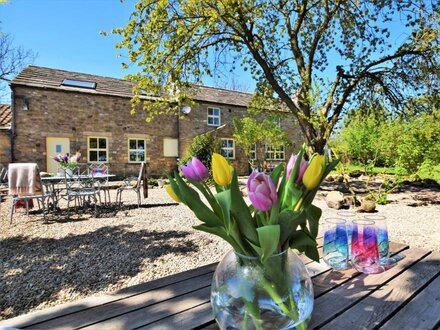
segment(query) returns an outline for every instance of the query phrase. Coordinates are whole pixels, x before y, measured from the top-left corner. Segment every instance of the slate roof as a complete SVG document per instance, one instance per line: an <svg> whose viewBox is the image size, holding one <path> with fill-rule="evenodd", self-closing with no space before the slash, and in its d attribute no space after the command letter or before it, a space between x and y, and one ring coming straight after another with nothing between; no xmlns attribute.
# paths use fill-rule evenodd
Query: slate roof
<svg viewBox="0 0 440 330"><path fill-rule="evenodd" d="M9 128L11 127L12 117L11 106L7 104L0 104L0 128Z"/></svg>
<svg viewBox="0 0 440 330"><path fill-rule="evenodd" d="M75 91L83 93L117 96L131 98L134 82L126 80L114 78L62 70L36 66L28 66L11 81L11 85L21 85L42 88L47 88L68 91ZM197 92L194 98L197 101L202 101L223 104L242 106L247 106L253 94L205 86L197 86ZM61 85L64 79L71 79L96 82L96 89L89 89Z"/></svg>

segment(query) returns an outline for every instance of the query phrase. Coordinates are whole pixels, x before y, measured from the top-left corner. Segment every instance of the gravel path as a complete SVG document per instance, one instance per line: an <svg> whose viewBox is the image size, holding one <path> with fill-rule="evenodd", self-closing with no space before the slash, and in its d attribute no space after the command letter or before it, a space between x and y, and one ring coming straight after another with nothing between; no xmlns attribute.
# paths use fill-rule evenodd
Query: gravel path
<svg viewBox="0 0 440 330"><path fill-rule="evenodd" d="M164 189L149 189L149 197L139 209L135 204L135 194L125 193L123 197L125 206L122 210L111 206L98 218L92 217L89 211L66 220L65 214L49 217L49 224L43 224L41 214L32 214L28 217L21 213L15 215L13 224L9 225L9 201L0 203L0 259L0 319L4 319L99 293L112 292L118 289L218 261L230 249L227 244L215 236L194 230L192 226L198 222L188 208L171 202ZM387 217L391 240L407 243L412 246L440 251L440 194L436 190L428 206L410 207L403 197L394 198L392 203L378 207L379 214ZM323 209L323 218L336 215L337 211L326 207L323 198L317 198L316 204ZM112 191L112 201L116 192Z"/></svg>

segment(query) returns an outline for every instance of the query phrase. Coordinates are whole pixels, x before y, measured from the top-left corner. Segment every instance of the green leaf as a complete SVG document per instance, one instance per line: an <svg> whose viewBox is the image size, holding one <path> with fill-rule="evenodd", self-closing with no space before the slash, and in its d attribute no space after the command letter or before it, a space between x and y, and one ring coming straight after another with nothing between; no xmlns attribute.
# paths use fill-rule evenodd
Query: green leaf
<svg viewBox="0 0 440 330"><path fill-rule="evenodd" d="M270 175L271 179L275 186L276 188L278 185L280 176L284 168L284 164L283 163L279 163L271 173Z"/></svg>
<svg viewBox="0 0 440 330"><path fill-rule="evenodd" d="M220 237L229 243L235 251L236 251L243 254L245 253L235 241L228 235L223 227L212 227L202 224L194 226L193 227L194 229L204 231L208 233L216 235Z"/></svg>
<svg viewBox="0 0 440 330"><path fill-rule="evenodd" d="M215 198L220 206L222 212L223 218L227 232L230 233L231 227L230 211L231 207L231 196L230 191L226 190L216 195Z"/></svg>
<svg viewBox="0 0 440 330"><path fill-rule="evenodd" d="M322 214L322 210L318 207L312 204L305 209L306 216L308 220L310 232L312 236L316 239L317 235L318 235L319 225L319 221Z"/></svg>
<svg viewBox="0 0 440 330"><path fill-rule="evenodd" d="M199 191L203 192L202 193L209 203L214 212L220 217L222 216L222 211L217 201L206 189L204 185L199 182L189 179L187 180L196 187L197 187Z"/></svg>
<svg viewBox="0 0 440 330"><path fill-rule="evenodd" d="M230 189L231 195L231 212L236 220L239 227L240 231L245 237L248 241L254 244L259 245L258 235L255 228L253 219L239 189L237 175L234 168Z"/></svg>
<svg viewBox="0 0 440 330"><path fill-rule="evenodd" d="M280 236L280 242L281 248L288 241L291 236L296 230L299 225L303 224L306 220L304 212L293 211L291 210L285 210L280 213L279 219L279 223L281 231Z"/></svg>
<svg viewBox="0 0 440 330"><path fill-rule="evenodd" d="M304 251L304 248L312 246L312 247L317 245L316 241L302 230L298 230L291 235L290 243L290 247L293 248Z"/></svg>
<svg viewBox="0 0 440 330"><path fill-rule="evenodd" d="M270 212L270 219L269 224L271 225L278 224L279 220L280 204L280 200L278 199L276 203L272 206L272 208Z"/></svg>
<svg viewBox="0 0 440 330"><path fill-rule="evenodd" d="M200 198L199 194L193 189L186 184L180 176L176 174L175 178L179 191L180 195L177 196L193 211L197 218L211 227L220 226L224 225L222 220L210 209L204 204Z"/></svg>
<svg viewBox="0 0 440 330"><path fill-rule="evenodd" d="M314 246L308 246L306 247L304 252L306 256L314 261L319 262L320 260L319 253L316 245Z"/></svg>
<svg viewBox="0 0 440 330"><path fill-rule="evenodd" d="M280 225L268 225L261 227L257 228L258 236L261 248L263 253L260 258L263 263L277 250L280 236Z"/></svg>

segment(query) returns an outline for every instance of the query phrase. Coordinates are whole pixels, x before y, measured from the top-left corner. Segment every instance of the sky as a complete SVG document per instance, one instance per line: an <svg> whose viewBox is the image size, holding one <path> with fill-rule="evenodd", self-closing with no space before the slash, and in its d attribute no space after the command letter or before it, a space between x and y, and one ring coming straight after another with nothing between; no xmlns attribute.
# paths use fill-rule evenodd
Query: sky
<svg viewBox="0 0 440 330"><path fill-rule="evenodd" d="M0 6L0 31L12 35L14 46L22 46L26 49L32 50L37 56L32 64L40 66L118 78L123 78L126 74L134 72L134 70L123 70L121 66L123 59L116 56L122 51L115 48L115 44L121 41L121 37L113 35L105 36L99 35L100 31L109 31L114 28L126 26L134 7L136 0L126 0L122 3L118 0L10 0ZM249 75L240 69L232 77L228 77L230 83L237 84L240 88L250 92L254 91L255 83ZM219 82L206 77L204 84L211 86L219 86ZM10 96L0 94L0 102L7 104L10 100ZM397 31L402 28L400 24L396 24L393 28ZM400 39L399 34L396 40Z"/></svg>
<svg viewBox="0 0 440 330"><path fill-rule="evenodd" d="M34 52L38 55L32 64L34 65L85 73L120 78L131 72L121 68L122 58L116 58L122 51L115 48L115 44L123 39L116 35L100 36L99 31L109 31L114 28L125 26L129 19L136 1L132 0L126 0L122 3L118 0L10 0L5 4L0 4L0 31L12 35L14 39L13 46L21 46ZM10 101L8 96L2 96L1 103ZM215 85L214 81L206 79L206 85Z"/></svg>

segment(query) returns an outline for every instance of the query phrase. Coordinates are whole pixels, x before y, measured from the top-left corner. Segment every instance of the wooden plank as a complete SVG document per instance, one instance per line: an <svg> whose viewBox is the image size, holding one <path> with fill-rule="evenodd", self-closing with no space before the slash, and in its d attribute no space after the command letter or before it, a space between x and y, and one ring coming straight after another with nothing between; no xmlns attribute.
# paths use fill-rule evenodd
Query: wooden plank
<svg viewBox="0 0 440 330"><path fill-rule="evenodd" d="M214 263L165 277L119 290L112 294L97 295L73 302L19 316L6 320L0 321L0 327L25 328L49 320L85 310L101 305L110 303L146 292L152 290L170 285L186 279L199 276L204 274L213 273L218 263Z"/></svg>
<svg viewBox="0 0 440 330"><path fill-rule="evenodd" d="M202 275L178 282L171 285L153 290L103 305L98 306L67 315L61 318L57 318L36 324L27 328L42 328L51 329L63 327L67 326L72 329L90 325L140 309L153 305L172 298L192 292L201 288L208 287L211 285L212 277L212 273Z"/></svg>
<svg viewBox="0 0 440 330"><path fill-rule="evenodd" d="M163 330L186 329L193 329L204 325L210 323L210 327L213 329L219 329L216 323L213 324L213 318L211 306L210 302L207 302L190 309L183 312L172 315L143 327L137 329L159 329Z"/></svg>
<svg viewBox="0 0 440 330"><path fill-rule="evenodd" d="M440 259L438 255L432 254L419 261L411 267L379 289L373 292L364 299L325 325L322 329L340 329L359 328L364 329L376 327L385 321L389 315L391 315L417 292L421 289L438 274L440 267ZM439 318L439 309L436 314L430 317L437 319ZM419 315L411 315L417 318Z"/></svg>
<svg viewBox="0 0 440 330"><path fill-rule="evenodd" d="M312 328L323 325L355 304L376 289L391 279L397 276L405 270L430 253L417 249L408 249L401 253L406 256L397 265L383 273L371 275L363 274L359 275L319 297L315 301L311 322L308 328Z"/></svg>
<svg viewBox="0 0 440 330"><path fill-rule="evenodd" d="M200 305L210 301L210 286L179 296L145 308L139 309L133 311L105 321L83 328L81 329L96 329L100 330L105 329L130 329L143 327L162 319L168 316L173 315Z"/></svg>
<svg viewBox="0 0 440 330"><path fill-rule="evenodd" d="M355 268L351 268L346 270L325 272L313 278L313 283L315 299L320 296L324 294L335 287L344 283L352 278L361 274ZM390 243L390 251L391 255L397 254L403 251L409 247L405 244L395 243Z"/></svg>
<svg viewBox="0 0 440 330"><path fill-rule="evenodd" d="M438 277L432 282L420 293L414 298L379 329L383 330L406 329L433 329L440 325L440 276L436 276Z"/></svg>

